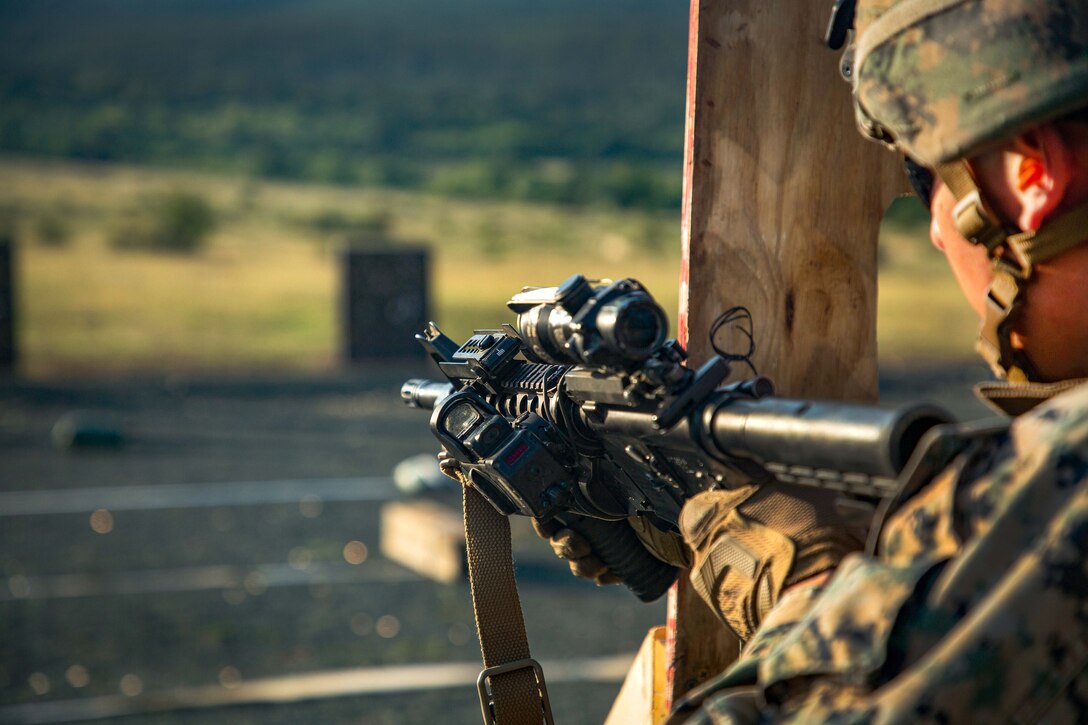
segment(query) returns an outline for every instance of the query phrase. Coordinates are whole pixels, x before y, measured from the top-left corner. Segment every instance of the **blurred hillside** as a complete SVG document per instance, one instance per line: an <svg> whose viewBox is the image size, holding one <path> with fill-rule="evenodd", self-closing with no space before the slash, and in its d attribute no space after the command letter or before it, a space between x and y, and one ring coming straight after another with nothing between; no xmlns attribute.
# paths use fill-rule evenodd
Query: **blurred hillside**
<svg viewBox="0 0 1088 725"><path fill-rule="evenodd" d="M35 378L66 376L81 372L297 370L324 371L336 366L338 247L359 230L379 226L388 239L430 241L432 264L433 318L455 339L464 339L474 327L491 327L511 321L504 302L524 284L552 285L577 272L603 277L632 276L642 281L670 313L676 312L680 263L677 214L669 211L581 207L513 201L453 199L411 191L263 181L218 174L159 170L110 163L22 161L0 158L0 214L14 214L20 247L17 259L22 373ZM969 358L977 322L961 298L939 253L928 244L918 202L907 198L890 211L882 233L878 332L883 363ZM158 200L182 193L203 198L218 221L204 247L189 253L157 252L115 244ZM937 320L946 334L931 334Z"/></svg>
<svg viewBox="0 0 1088 725"><path fill-rule="evenodd" d="M511 0L307 0L0 0L0 151L83 159L149 163L299 180L403 187L464 196L670 208L679 207L687 6L656 0L550 0L544 4Z"/></svg>
<svg viewBox="0 0 1088 725"><path fill-rule="evenodd" d="M680 191L687 28L687 6L658 0L550 0L544 4L504 0L0 0L0 228L20 241L16 267L22 373L44 378L83 371L274 369L326 370L336 364L337 247L358 236L429 244L433 253L434 317L454 337L503 321L505 299L524 284L554 284L573 273L638 277L671 312L678 296ZM951 359L969 355L975 323L925 237L924 212L915 205L890 215L881 244L880 345L882 360ZM931 335L933 320L964 335ZM918 300L919 283L932 291Z"/></svg>

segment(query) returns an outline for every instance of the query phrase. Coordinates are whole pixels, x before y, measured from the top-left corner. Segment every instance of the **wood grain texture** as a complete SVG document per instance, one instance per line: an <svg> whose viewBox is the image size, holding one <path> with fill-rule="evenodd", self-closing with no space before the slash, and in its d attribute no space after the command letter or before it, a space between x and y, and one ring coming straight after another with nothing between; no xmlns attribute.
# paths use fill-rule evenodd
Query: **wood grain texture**
<svg viewBox="0 0 1088 725"><path fill-rule="evenodd" d="M692 0L685 155L680 339L686 343L695 365L711 354L707 334L714 319L727 308L742 304L752 312L756 345L754 360L759 372L773 378L780 395L867 401L876 399L876 243L880 218L888 203L904 186L893 155L862 139L855 129L848 85L838 74L839 54L824 47L823 36L832 3L821 0ZM691 589L685 578L670 596L670 617L677 621L673 650L671 694L676 697L718 672L737 655L737 643ZM739 346L726 335L717 339L729 347ZM749 374L738 366L735 377Z"/></svg>
<svg viewBox="0 0 1088 725"><path fill-rule="evenodd" d="M408 568L421 575L442 583L454 583L467 579L465 530L462 512L434 501L422 499L391 502L382 507L380 545L383 556Z"/></svg>

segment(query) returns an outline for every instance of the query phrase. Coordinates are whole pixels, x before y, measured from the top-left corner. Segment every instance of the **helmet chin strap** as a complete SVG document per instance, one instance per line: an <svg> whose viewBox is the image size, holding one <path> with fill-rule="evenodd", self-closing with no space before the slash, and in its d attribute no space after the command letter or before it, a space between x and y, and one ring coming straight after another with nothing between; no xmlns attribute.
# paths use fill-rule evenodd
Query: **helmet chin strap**
<svg viewBox="0 0 1088 725"><path fill-rule="evenodd" d="M960 160L937 166L936 172L958 201L954 209L955 223L960 234L973 244L984 246L992 265L993 280L987 292L984 316L975 348L989 364L996 375L1015 383L1040 381L1040 376L1024 350L1013 347L1011 340L1012 327L1024 302L1024 289L1032 277L1035 265L1048 260L1088 240L1088 203L1083 204L1045 224L1037 231L1023 232L1003 222L987 207L966 161Z"/></svg>

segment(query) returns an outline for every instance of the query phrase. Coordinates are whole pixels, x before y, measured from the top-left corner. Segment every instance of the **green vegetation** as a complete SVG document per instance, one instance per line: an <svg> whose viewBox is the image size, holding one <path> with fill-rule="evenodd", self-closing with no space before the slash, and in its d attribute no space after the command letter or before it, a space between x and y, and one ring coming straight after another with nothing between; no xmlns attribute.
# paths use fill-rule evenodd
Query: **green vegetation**
<svg viewBox="0 0 1088 725"><path fill-rule="evenodd" d="M513 0L307 0L39 0L35 2L0 2L0 151L91 160L133 162L345 185L391 186L459 196L661 209L679 208L688 7L660 0L550 0L541 4Z"/></svg>
<svg viewBox="0 0 1088 725"><path fill-rule="evenodd" d="M679 222L677 213L454 199L387 189L348 189L101 164L0 160L0 209L9 209L20 239L34 239L34 220L49 210L63 209L71 240L61 248L28 243L19 249L20 338L24 373L37 377L92 372L252 369L328 370L336 364L337 249L346 230L368 229L379 237L431 244L434 317L454 338L463 338L473 327L509 321L504 301L523 284L555 284L576 271L595 276L629 275L641 279L671 313L678 298ZM878 329L881 358L888 362L969 356L975 323L937 252L927 244L916 207L896 210L884 233ZM134 254L109 247L110 234L143 200L181 191L199 192L220 221L202 249L191 255Z"/></svg>
<svg viewBox="0 0 1088 725"><path fill-rule="evenodd" d="M379 238L431 244L435 318L452 336L463 337L476 325L507 322L504 301L524 283L553 284L578 271L601 277L619 271L641 278L670 308L678 295L678 217L672 212L545 206L515 202L458 200L388 189L357 190L280 182L260 183L244 178L93 163L47 162L0 159L0 206L12 209L19 240L32 238L33 220L44 210L66 207L72 242L60 249L30 243L19 248L20 335L23 371L32 376L94 372L249 369L323 370L335 366L338 262L337 247L362 232ZM200 193L219 221L202 250L188 255L133 254L110 245L111 237L149 201L177 193Z"/></svg>
<svg viewBox="0 0 1088 725"><path fill-rule="evenodd" d="M0 162L0 231L14 226L23 240L21 300L25 368L35 375L84 366L94 369L277 366L311 369L330 366L335 347L335 248L359 240L403 239L433 246L437 320L459 337L476 324L499 322L511 285L556 283L574 271L639 276L668 307L676 299L687 8L660 0L550 0L544 4L510 0L308 0L42 0L0 2L0 153L17 155ZM974 325L936 253L919 236L917 211L894 210L882 244L881 355L894 358L967 355ZM128 248L187 251L186 255L130 254ZM79 159L77 164L42 161L45 157ZM934 319L947 334L932 338Z"/></svg>
<svg viewBox="0 0 1088 725"><path fill-rule="evenodd" d="M371 243L380 243L389 236L392 220L391 216L387 211L379 210L368 213L347 213L336 208L326 208L309 217L308 222L312 230L342 244Z"/></svg>
<svg viewBox="0 0 1088 725"><path fill-rule="evenodd" d="M140 201L114 231L110 239L111 246L118 249L149 250L182 253L196 252L204 246L216 223L215 212L204 197L194 192L177 191Z"/></svg>
<svg viewBox="0 0 1088 725"><path fill-rule="evenodd" d="M71 238L71 229L60 210L53 208L48 208L41 211L33 223L32 237L42 246L60 247L67 245Z"/></svg>

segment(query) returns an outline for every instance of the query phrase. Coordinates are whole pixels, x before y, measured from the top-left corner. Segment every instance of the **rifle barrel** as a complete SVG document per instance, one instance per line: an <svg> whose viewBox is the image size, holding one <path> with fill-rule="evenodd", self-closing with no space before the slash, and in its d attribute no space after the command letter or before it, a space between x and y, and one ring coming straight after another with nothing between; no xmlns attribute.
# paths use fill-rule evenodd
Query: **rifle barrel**
<svg viewBox="0 0 1088 725"><path fill-rule="evenodd" d="M452 393L453 387L450 383L417 378L413 378L406 381L401 388L401 398L409 407L430 410L442 399Z"/></svg>
<svg viewBox="0 0 1088 725"><path fill-rule="evenodd" d="M711 417L705 421L719 450L726 455L757 459L761 463L858 473L889 478L898 476L925 433L936 425L951 422L951 416L935 406L922 404L889 409L866 405L769 397L756 400L728 399L707 411Z"/></svg>

